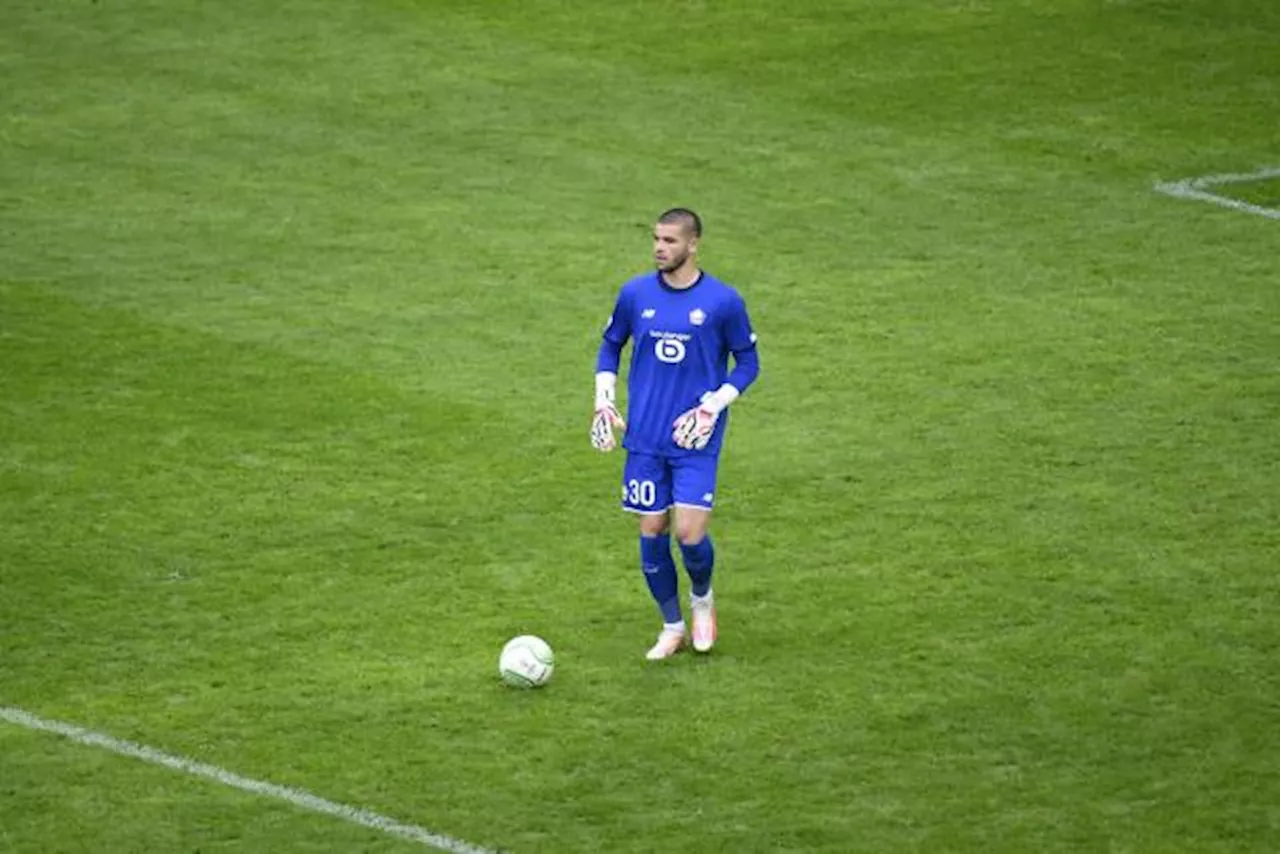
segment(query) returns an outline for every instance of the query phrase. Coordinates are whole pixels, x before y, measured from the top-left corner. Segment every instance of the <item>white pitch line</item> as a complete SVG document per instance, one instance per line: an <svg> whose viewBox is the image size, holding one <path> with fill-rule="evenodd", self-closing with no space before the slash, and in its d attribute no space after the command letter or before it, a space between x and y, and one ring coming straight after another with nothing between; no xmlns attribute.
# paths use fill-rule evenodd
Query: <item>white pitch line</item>
<svg viewBox="0 0 1280 854"><path fill-rule="evenodd" d="M1252 182L1280 177L1280 168L1264 168L1253 173L1212 175L1156 184L1155 189L1159 192L1175 197L1199 200L1272 219L1280 219L1280 209L1266 207L1210 192L1206 188L1228 184Z"/></svg>
<svg viewBox="0 0 1280 854"><path fill-rule="evenodd" d="M369 810L345 805L324 799L305 791L245 777L215 766L167 753L144 745L122 740L68 723L43 719L18 708L0 706L0 720L30 729L57 734L84 745L92 746L199 777L203 777L252 794L281 800L301 808L326 815L453 854L495 854L499 853L415 825L403 823Z"/></svg>

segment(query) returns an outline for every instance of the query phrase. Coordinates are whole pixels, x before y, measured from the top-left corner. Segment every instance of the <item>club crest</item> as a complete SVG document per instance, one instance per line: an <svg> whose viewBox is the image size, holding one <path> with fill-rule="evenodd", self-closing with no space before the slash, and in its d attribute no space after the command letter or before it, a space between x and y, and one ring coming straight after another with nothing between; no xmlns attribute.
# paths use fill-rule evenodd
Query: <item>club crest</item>
<svg viewBox="0 0 1280 854"><path fill-rule="evenodd" d="M699 308L696 308L690 312L689 317L690 323L696 326L702 326L706 319L706 315L704 311Z"/></svg>

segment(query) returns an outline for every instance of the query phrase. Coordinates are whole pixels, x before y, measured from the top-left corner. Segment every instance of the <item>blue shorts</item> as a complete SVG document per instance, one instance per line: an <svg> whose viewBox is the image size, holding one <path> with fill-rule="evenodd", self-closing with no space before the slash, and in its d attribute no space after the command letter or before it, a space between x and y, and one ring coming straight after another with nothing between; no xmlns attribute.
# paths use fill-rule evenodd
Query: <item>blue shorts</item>
<svg viewBox="0 0 1280 854"><path fill-rule="evenodd" d="M669 457L629 452L625 463L622 484L622 505L624 510L639 513L663 513L673 505L712 510L717 476L718 457L714 455L696 455Z"/></svg>

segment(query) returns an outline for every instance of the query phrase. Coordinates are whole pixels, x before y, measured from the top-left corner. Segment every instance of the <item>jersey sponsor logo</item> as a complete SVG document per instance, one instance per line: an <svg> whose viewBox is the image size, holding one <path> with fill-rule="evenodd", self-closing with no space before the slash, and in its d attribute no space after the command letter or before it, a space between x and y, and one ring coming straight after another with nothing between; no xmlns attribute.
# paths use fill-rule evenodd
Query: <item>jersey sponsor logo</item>
<svg viewBox="0 0 1280 854"><path fill-rule="evenodd" d="M672 339L686 342L691 340L693 336L688 333L673 332L662 330L650 330L648 334L651 338L658 339Z"/></svg>
<svg viewBox="0 0 1280 854"><path fill-rule="evenodd" d="M686 348L682 341L672 338L660 338L655 341L654 351L657 358L664 363L675 364L682 362L686 355Z"/></svg>
<svg viewBox="0 0 1280 854"><path fill-rule="evenodd" d="M647 308L641 311L641 319L652 319L655 315L655 309L651 308Z"/></svg>
<svg viewBox="0 0 1280 854"><path fill-rule="evenodd" d="M659 361L669 364L680 364L684 359L687 353L685 342L692 340L692 335L685 333L680 333L658 330L650 330L648 334L654 341L654 352Z"/></svg>
<svg viewBox="0 0 1280 854"><path fill-rule="evenodd" d="M706 319L706 314L701 308L696 308L689 313L689 319L690 323L696 326L702 326Z"/></svg>

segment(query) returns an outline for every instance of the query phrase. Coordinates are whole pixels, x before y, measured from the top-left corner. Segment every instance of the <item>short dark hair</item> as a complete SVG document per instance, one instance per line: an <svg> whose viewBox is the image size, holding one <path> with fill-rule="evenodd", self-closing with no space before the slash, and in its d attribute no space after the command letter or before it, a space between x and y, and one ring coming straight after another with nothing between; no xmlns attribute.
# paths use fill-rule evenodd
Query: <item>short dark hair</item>
<svg viewBox="0 0 1280 854"><path fill-rule="evenodd" d="M658 219L659 224L669 224L678 223L690 230L695 236L700 237L702 232L702 221L696 212L686 208L676 207L663 212Z"/></svg>

